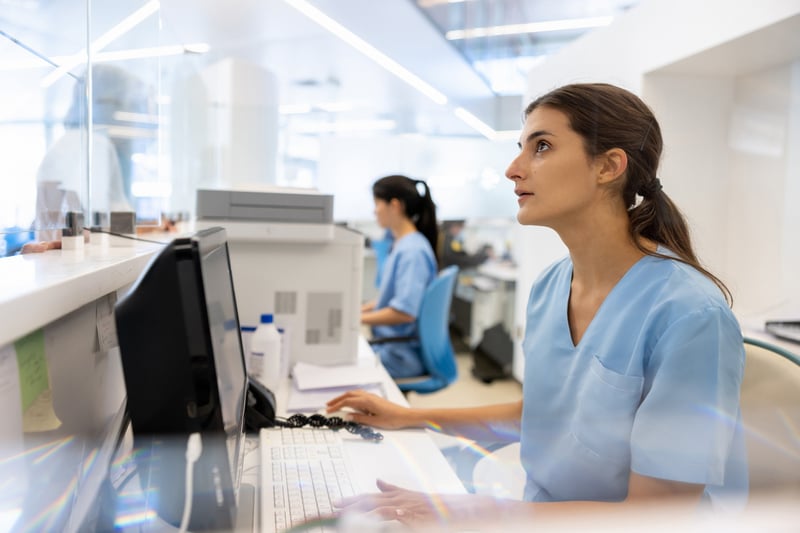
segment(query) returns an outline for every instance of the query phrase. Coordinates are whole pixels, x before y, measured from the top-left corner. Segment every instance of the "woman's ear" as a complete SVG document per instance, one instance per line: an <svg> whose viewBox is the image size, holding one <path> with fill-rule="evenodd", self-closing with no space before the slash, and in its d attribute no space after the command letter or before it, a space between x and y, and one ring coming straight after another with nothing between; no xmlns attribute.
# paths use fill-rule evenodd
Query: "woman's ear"
<svg viewBox="0 0 800 533"><path fill-rule="evenodd" d="M625 173L628 164L628 160L626 152L619 148L613 148L598 156L599 171L598 178L598 183L605 184L613 182Z"/></svg>
<svg viewBox="0 0 800 533"><path fill-rule="evenodd" d="M405 211L403 202L397 198L393 198L389 201L389 205L392 210L400 214L404 214Z"/></svg>

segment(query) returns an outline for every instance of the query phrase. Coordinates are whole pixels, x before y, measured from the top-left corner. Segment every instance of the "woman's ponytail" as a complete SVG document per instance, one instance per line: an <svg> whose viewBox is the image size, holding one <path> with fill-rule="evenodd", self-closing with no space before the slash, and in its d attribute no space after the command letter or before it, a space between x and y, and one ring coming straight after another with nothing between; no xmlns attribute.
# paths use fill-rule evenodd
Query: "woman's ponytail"
<svg viewBox="0 0 800 533"><path fill-rule="evenodd" d="M436 207L433 201L428 184L422 180L415 180L415 186L419 192L420 187L424 188L424 192L421 196L421 203L414 223L418 231L425 236L431 245L438 263L438 226L436 216Z"/></svg>

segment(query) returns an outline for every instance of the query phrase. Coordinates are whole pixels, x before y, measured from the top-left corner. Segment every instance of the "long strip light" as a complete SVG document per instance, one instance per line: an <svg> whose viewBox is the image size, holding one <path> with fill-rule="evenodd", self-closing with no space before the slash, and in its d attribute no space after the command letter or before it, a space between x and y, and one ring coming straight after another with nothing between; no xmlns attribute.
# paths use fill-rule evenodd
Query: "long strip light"
<svg viewBox="0 0 800 533"><path fill-rule="evenodd" d="M517 141L520 134L520 129L512 130L495 130L462 107L454 108L454 114L465 123L486 137L489 141Z"/></svg>
<svg viewBox="0 0 800 533"><path fill-rule="evenodd" d="M210 49L209 45L204 43L195 43L193 44L167 45L164 46L123 50L99 53L93 58L97 62L103 62L158 57L187 54L186 53L200 54L208 52Z"/></svg>
<svg viewBox="0 0 800 533"><path fill-rule="evenodd" d="M372 60L379 65L419 91L439 105L445 105L449 99L442 93L392 59L315 7L305 0L282 0L287 4L324 28Z"/></svg>
<svg viewBox="0 0 800 533"><path fill-rule="evenodd" d="M495 140L497 135L495 130L462 107L458 107L454 110L454 114L460 119L490 140Z"/></svg>
<svg viewBox="0 0 800 533"><path fill-rule="evenodd" d="M594 28L610 24L613 20L613 16L582 18L527 23L495 26L447 31L444 37L449 40L457 40L484 37L551 32Z"/></svg>
<svg viewBox="0 0 800 533"><path fill-rule="evenodd" d="M91 43L90 48L92 53L98 52L120 37L128 32L160 9L160 4L159 0L152 0L132 13L93 42ZM41 88L47 88L79 64L84 61L87 55L86 48L72 56L59 67L42 79L41 84Z"/></svg>
<svg viewBox="0 0 800 533"><path fill-rule="evenodd" d="M189 54L201 54L210 51L210 46L206 43L191 43L193 44L169 45L144 48L119 50L112 52L100 52L93 57L93 62L104 62L122 60ZM0 71L35 69L43 66L42 61L35 59L25 59L16 61L0 62ZM55 56L51 58L54 63L62 65L66 62L72 60L74 56Z"/></svg>

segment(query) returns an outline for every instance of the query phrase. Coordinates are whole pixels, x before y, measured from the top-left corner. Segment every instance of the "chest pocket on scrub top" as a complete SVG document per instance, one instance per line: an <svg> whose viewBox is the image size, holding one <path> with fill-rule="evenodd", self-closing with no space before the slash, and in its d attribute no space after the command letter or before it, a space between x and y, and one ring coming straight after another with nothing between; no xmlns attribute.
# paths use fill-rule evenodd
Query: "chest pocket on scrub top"
<svg viewBox="0 0 800 533"><path fill-rule="evenodd" d="M644 381L644 377L624 375L605 367L596 354L592 359L582 387L577 399L577 409L571 424L571 432L580 445L591 455L604 461L611 461L619 466L628 464L630 459L630 436L635 413L640 403Z"/></svg>

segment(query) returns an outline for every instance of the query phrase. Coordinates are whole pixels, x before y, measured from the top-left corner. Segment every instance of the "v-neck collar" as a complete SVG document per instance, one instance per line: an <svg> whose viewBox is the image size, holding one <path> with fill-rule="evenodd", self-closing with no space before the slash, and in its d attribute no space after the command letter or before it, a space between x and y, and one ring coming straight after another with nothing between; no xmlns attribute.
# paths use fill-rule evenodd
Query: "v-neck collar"
<svg viewBox="0 0 800 533"><path fill-rule="evenodd" d="M590 335L598 318L608 306L607 302L614 297L617 292L619 292L618 287L624 283L631 273L638 269L643 262L652 256L646 254L631 266L612 288L603 300L589 323L577 344L573 341L568 312L569 301L571 294L571 283L574 266L570 257L569 262L569 266L566 273L565 287L566 293L563 299L562 318L561 323L570 347L574 350L578 349L584 344L584 340ZM660 253L664 253L661 246L656 249Z"/></svg>

